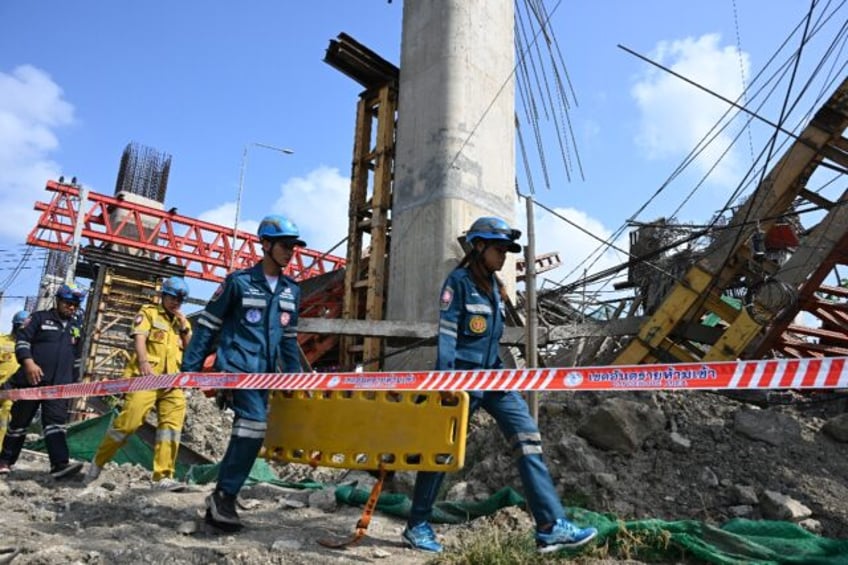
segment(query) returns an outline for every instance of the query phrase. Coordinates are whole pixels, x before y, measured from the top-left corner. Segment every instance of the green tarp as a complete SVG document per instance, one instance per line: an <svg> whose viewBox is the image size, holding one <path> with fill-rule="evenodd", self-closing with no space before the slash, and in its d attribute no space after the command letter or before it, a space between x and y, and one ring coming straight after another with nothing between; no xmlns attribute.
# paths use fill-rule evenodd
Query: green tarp
<svg viewBox="0 0 848 565"><path fill-rule="evenodd" d="M578 508L569 509L569 516L579 524L596 526L599 531L599 543L608 542L611 549L633 540L641 540L640 551L648 551L655 559L676 558L682 551L707 563L722 565L776 565L783 564L806 565L848 565L848 540L829 539L810 533L794 523L777 521L734 519L719 527L693 520L670 521L651 519L623 521L610 514L601 514ZM474 502L438 502L434 510L433 522L456 524L491 514L505 506L524 506L524 499L515 491L507 486L484 501ZM72 458L90 461L111 420L111 414L72 425L68 430L68 443ZM149 469L152 461L152 450L134 435L114 458L114 462L139 464ZM264 460L256 460L248 482L264 482L299 488L322 488L318 483L288 483L280 480ZM403 494L383 493L378 501L377 510L401 518L407 517L410 509L410 499ZM217 464L178 467L178 477L191 483L202 484L214 481L217 475ZM335 492L338 502L362 507L370 493L353 485L338 486ZM31 449L44 451L43 440L26 445Z"/></svg>

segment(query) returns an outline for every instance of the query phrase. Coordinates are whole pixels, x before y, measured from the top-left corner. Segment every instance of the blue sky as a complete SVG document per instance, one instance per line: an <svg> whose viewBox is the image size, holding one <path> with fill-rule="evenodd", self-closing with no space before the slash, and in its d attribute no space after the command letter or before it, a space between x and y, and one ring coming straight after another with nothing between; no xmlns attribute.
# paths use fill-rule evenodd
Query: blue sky
<svg viewBox="0 0 848 565"><path fill-rule="evenodd" d="M0 6L0 203L10 221L0 222L0 281L9 277L35 219L33 202L49 198L43 187L47 179L74 176L93 190L112 195L122 149L132 141L169 153L173 157L166 203L181 213L232 226L242 153L246 145L256 142L294 149L292 156L252 146L249 153L239 227L250 231L266 212L284 213L295 220L312 249L327 250L344 237L356 99L362 87L321 61L330 40L344 31L394 63L399 65L403 1L375 0L255 0L239 3L190 0L133 2L5 0ZM617 48L618 43L666 64L733 99L801 21L811 4L794 0L719 0L696 2L661 0L606 0L558 3L546 1L579 103L570 113L586 179L566 180L560 167L553 167L551 189L534 180L538 201L604 238L614 231L656 191L727 105ZM723 204L771 131L757 123L749 139L735 147L677 217L705 224ZM552 216L539 213L537 251L559 250L566 266L551 276L557 281L595 248L596 242ZM638 217L644 221L673 213L710 161L703 159ZM806 78L847 14L843 8L806 49L798 76ZM38 252L6 290L6 296L35 295L42 253ZM5 328L22 301L11 297L3 302L0 328ZM620 254L606 253L592 269L599 269L624 259ZM776 121L781 98L761 111ZM209 295L208 287L193 283L196 296ZM844 51L835 56L843 64L848 56ZM800 34L788 40L796 49ZM816 14L830 5L819 1Z"/></svg>

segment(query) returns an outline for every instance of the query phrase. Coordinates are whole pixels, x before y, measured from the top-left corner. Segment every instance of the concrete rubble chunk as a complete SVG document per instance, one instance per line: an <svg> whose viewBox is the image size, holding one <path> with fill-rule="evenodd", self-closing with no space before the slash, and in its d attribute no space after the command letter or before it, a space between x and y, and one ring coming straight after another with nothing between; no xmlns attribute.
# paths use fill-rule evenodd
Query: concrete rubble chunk
<svg viewBox="0 0 848 565"><path fill-rule="evenodd" d="M764 442L774 446L778 446L788 443L801 440L801 430L798 421L790 416L770 410L741 409L734 416L734 431L751 439Z"/></svg>
<svg viewBox="0 0 848 565"><path fill-rule="evenodd" d="M822 432L831 438L839 442L848 443L848 413L845 413L830 419L826 422L822 428Z"/></svg>
<svg viewBox="0 0 848 565"><path fill-rule="evenodd" d="M774 491L766 490L759 497L760 508L764 517L768 519L779 520L789 520L797 522L812 515L812 510L800 502L786 495Z"/></svg>
<svg viewBox="0 0 848 565"><path fill-rule="evenodd" d="M755 487L738 484L732 487L731 494L736 503L746 505L753 505L758 503L758 499Z"/></svg>
<svg viewBox="0 0 848 565"><path fill-rule="evenodd" d="M578 429L577 433L586 439L589 443L602 449L628 454L637 451L648 437L657 431L662 430L665 424L665 417L660 410L639 402L618 398L613 398L603 402Z"/></svg>
<svg viewBox="0 0 848 565"><path fill-rule="evenodd" d="M308 500L308 504L310 507L317 508L327 512L335 512L338 506L335 496L335 490L331 486L311 493L310 494Z"/></svg>

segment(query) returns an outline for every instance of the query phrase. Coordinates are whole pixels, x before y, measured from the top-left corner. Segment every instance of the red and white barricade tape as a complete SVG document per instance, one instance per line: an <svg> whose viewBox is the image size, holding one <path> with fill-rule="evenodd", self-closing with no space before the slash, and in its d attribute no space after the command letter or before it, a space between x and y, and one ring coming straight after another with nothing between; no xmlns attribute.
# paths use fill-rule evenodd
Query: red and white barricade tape
<svg viewBox="0 0 848 565"><path fill-rule="evenodd" d="M665 364L589 367L454 371L377 372L365 373L283 373L279 374L211 373L188 373L81 383L58 386L41 386L0 391L0 399L29 399L34 400L113 395L137 391L177 388L218 389L331 390L507 391L592 391L762 389L825 389L848 388L847 357L808 359Z"/></svg>

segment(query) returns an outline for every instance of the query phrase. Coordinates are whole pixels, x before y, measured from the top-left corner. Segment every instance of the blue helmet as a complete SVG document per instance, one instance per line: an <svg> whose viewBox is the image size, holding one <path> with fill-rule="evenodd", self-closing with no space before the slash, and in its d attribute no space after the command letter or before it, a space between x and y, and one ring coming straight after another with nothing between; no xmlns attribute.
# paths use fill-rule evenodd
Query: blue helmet
<svg viewBox="0 0 848 565"><path fill-rule="evenodd" d="M67 283L60 286L56 293L56 297L60 300L72 303L79 305L84 300L86 292L74 283Z"/></svg>
<svg viewBox="0 0 848 565"><path fill-rule="evenodd" d="M14 314L12 321L13 329L21 325L29 318L30 314L27 310L23 310Z"/></svg>
<svg viewBox="0 0 848 565"><path fill-rule="evenodd" d="M268 215L260 222L257 234L260 239L293 239L295 244L299 246L305 247L306 243L301 239L298 228L292 221L280 215Z"/></svg>
<svg viewBox="0 0 848 565"><path fill-rule="evenodd" d="M189 295L189 288L183 277L171 276L162 283L161 292L164 295L168 295L176 298L181 301L185 300Z"/></svg>
<svg viewBox="0 0 848 565"><path fill-rule="evenodd" d="M520 230L511 228L503 219L496 217L481 217L474 221L465 236L466 240L470 245L474 245L474 241L480 239L493 242L502 242L507 244L507 250L511 252L520 252L522 248L519 244L514 242L521 236Z"/></svg>

